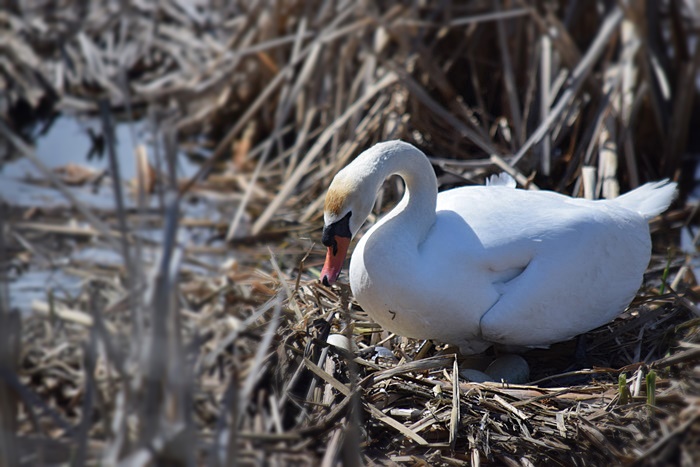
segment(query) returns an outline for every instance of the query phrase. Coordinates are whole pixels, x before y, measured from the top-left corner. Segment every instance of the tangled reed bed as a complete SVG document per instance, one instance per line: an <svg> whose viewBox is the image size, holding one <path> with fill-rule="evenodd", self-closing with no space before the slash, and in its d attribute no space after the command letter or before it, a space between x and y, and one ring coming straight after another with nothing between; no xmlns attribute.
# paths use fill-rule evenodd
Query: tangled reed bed
<svg viewBox="0 0 700 467"><path fill-rule="evenodd" d="M47 110L100 113L113 188L122 187L110 133L115 112L148 119L158 141L138 148L139 169L134 196L114 189L115 211L91 210L65 186L65 175L46 170L44 175L70 202L70 210L3 208L3 274L50 249L41 247L69 236L79 248L89 241L119 252L122 262L111 266L69 257L61 266L85 277L77 295L51 293L32 304L33 314L20 316L1 304L0 450L4 463L149 464L293 464L514 465L620 463L697 465L700 435L700 340L693 256L672 248L681 229L693 230L694 207L681 199L671 212L653 224L656 251L640 297L617 321L585 335L588 361L576 367L572 342L524 355L532 367L530 386L466 382L458 377L458 361L450 349L385 334L355 304L347 287L325 288L317 283L320 255L318 241L324 190L333 174L363 148L379 140L403 137L430 153L443 188L482 180L485 175L505 169L524 186L549 188L577 195L610 196L648 180L672 175L690 192L695 98L700 48L691 48L700 20L693 6L679 1L643 6L618 1L593 10L581 2L544 2L537 9L520 2L427 3L419 6L357 5L352 2L260 2L253 4L162 2L70 2L55 10L37 0L1 12L3 94L1 98L3 147L41 164L21 137L28 134L26 119ZM214 220L181 215L185 203L221 197L228 203ZM176 144L203 162L199 174L187 180L177 179ZM358 346L351 354L326 344L328 332L345 333ZM401 196L401 185L389 181L383 189L377 212ZM159 242L146 237L139 231L147 220L161 230ZM182 234L205 228L205 240ZM221 258L215 264L201 259L207 254Z"/></svg>

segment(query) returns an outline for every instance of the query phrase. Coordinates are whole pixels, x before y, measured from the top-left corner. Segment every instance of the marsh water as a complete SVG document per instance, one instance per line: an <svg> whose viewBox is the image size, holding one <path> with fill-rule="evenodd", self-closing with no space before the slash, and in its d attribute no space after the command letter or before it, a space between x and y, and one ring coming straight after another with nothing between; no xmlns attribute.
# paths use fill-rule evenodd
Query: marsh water
<svg viewBox="0 0 700 467"><path fill-rule="evenodd" d="M47 302L50 295L70 299L79 293L86 278L81 272L94 267L118 268L122 266L122 255L98 238L83 238L79 236L46 234L31 227L24 229L12 229L13 241L19 242L24 250L32 254L18 255L9 264L9 305L23 312L31 311L33 300ZM94 144L94 135L100 132L100 122L95 119L83 119L70 116L59 116L47 130L34 139L33 146L38 159L52 171L77 170L78 176L84 175L85 181L71 184L67 187L78 200L92 210L107 216L113 213L116 205L108 156L97 151ZM80 228L89 226L76 217L70 202L62 195L30 160L11 154L4 154L4 162L0 162L0 200L12 207L13 221L34 224L38 229L43 224L56 223ZM115 124L116 148L126 208L133 210L136 206L136 198L127 187L137 174L135 148L142 143L150 153L154 143L144 122ZM211 219L225 223L231 216L231 207L203 196L198 196L181 205L182 216ZM142 223L134 229L140 236L157 242L160 234L157 200L155 196L150 199L153 220ZM182 154L178 159L178 178L185 179L194 175L200 166ZM182 228L183 241L191 241L196 237L206 240L212 233ZM155 247L144 251L149 256L155 254ZM211 258L212 266L217 259Z"/></svg>

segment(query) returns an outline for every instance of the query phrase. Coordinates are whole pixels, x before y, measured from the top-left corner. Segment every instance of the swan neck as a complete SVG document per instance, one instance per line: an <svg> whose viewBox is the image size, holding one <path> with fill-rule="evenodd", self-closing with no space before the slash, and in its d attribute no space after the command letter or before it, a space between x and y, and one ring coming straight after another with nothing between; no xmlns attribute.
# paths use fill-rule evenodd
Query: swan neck
<svg viewBox="0 0 700 467"><path fill-rule="evenodd" d="M397 217L398 226L402 231L403 235L413 232L416 236L419 243L424 239L435 220L437 197L437 181L432 167L426 156L418 149L404 142L397 151L387 151L380 160L379 180L377 191L385 179L391 175L398 175L405 181L406 191L400 202L387 216L387 220Z"/></svg>

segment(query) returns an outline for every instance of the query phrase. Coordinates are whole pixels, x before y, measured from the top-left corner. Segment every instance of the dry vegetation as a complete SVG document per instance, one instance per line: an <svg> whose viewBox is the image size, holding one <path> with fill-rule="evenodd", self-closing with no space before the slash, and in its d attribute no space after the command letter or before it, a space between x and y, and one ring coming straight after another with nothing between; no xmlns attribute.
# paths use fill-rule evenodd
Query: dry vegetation
<svg viewBox="0 0 700 467"><path fill-rule="evenodd" d="M692 260L677 249L679 230L693 231L694 206L684 201L693 184L692 147L697 153L698 84L700 9L691 1L524 2L516 1L431 2L267 1L231 3L220 1L41 2L11 2L0 14L0 146L42 165L24 139L33 120L58 112L100 115L104 130L102 141L113 164L114 210L99 212L86 207L65 184L67 175L45 170L46 179L72 203L68 210L2 208L0 254L4 275L70 239L74 248L95 243L120 253L123 262L114 268L68 258L61 266L85 278L78 296L48 295L23 316L7 308L7 287L2 287L0 304L0 464L95 464L388 465L483 465L700 464L700 317ZM526 386L468 383L457 378L458 362L450 349L383 333L355 304L346 285L327 289L316 281L323 252L319 246L323 193L333 174L367 145L391 138L410 140L430 154L443 187L480 182L487 174L506 170L527 188L548 188L575 195L612 196L648 180L671 177L682 182L683 196L668 214L653 222L655 253L643 288L631 307L616 321L585 335L586 362L575 360L575 342L526 354L533 382ZM148 120L158 141L137 151L141 164L135 194L123 192L110 133L114 116ZM181 205L216 195L228 202L226 222L180 215ZM177 149L204 161L198 174L189 180L176 179ZM352 356L324 344L329 331L349 334L359 347ZM379 196L378 213L401 196L401 184L388 182ZM157 242L138 233L145 225L161 231ZM182 233L205 228L205 240ZM200 255L219 255L215 268ZM137 200L137 208L124 207L128 196Z"/></svg>

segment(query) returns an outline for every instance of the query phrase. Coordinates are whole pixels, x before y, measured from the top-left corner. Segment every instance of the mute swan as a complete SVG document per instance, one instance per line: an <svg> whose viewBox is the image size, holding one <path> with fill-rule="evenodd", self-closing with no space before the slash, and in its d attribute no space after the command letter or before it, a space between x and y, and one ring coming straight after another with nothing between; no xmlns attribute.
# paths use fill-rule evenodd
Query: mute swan
<svg viewBox="0 0 700 467"><path fill-rule="evenodd" d="M611 321L629 304L640 286L650 259L651 245L648 220L664 211L675 197L676 184L666 180L645 185L615 199L595 201L573 198L553 192L515 189L515 182L508 176L493 177L490 185L456 188L438 194L436 176L426 156L414 146L401 141L389 141L367 149L334 177L325 199L323 243L328 249L320 280L327 286L337 281L351 241L371 211L377 192L388 175L397 174L405 181L406 192L399 204L363 235L352 255L348 275L354 297L371 318L387 330L406 337L435 340L459 346L462 354L480 353L493 344L534 347L566 340Z"/></svg>

